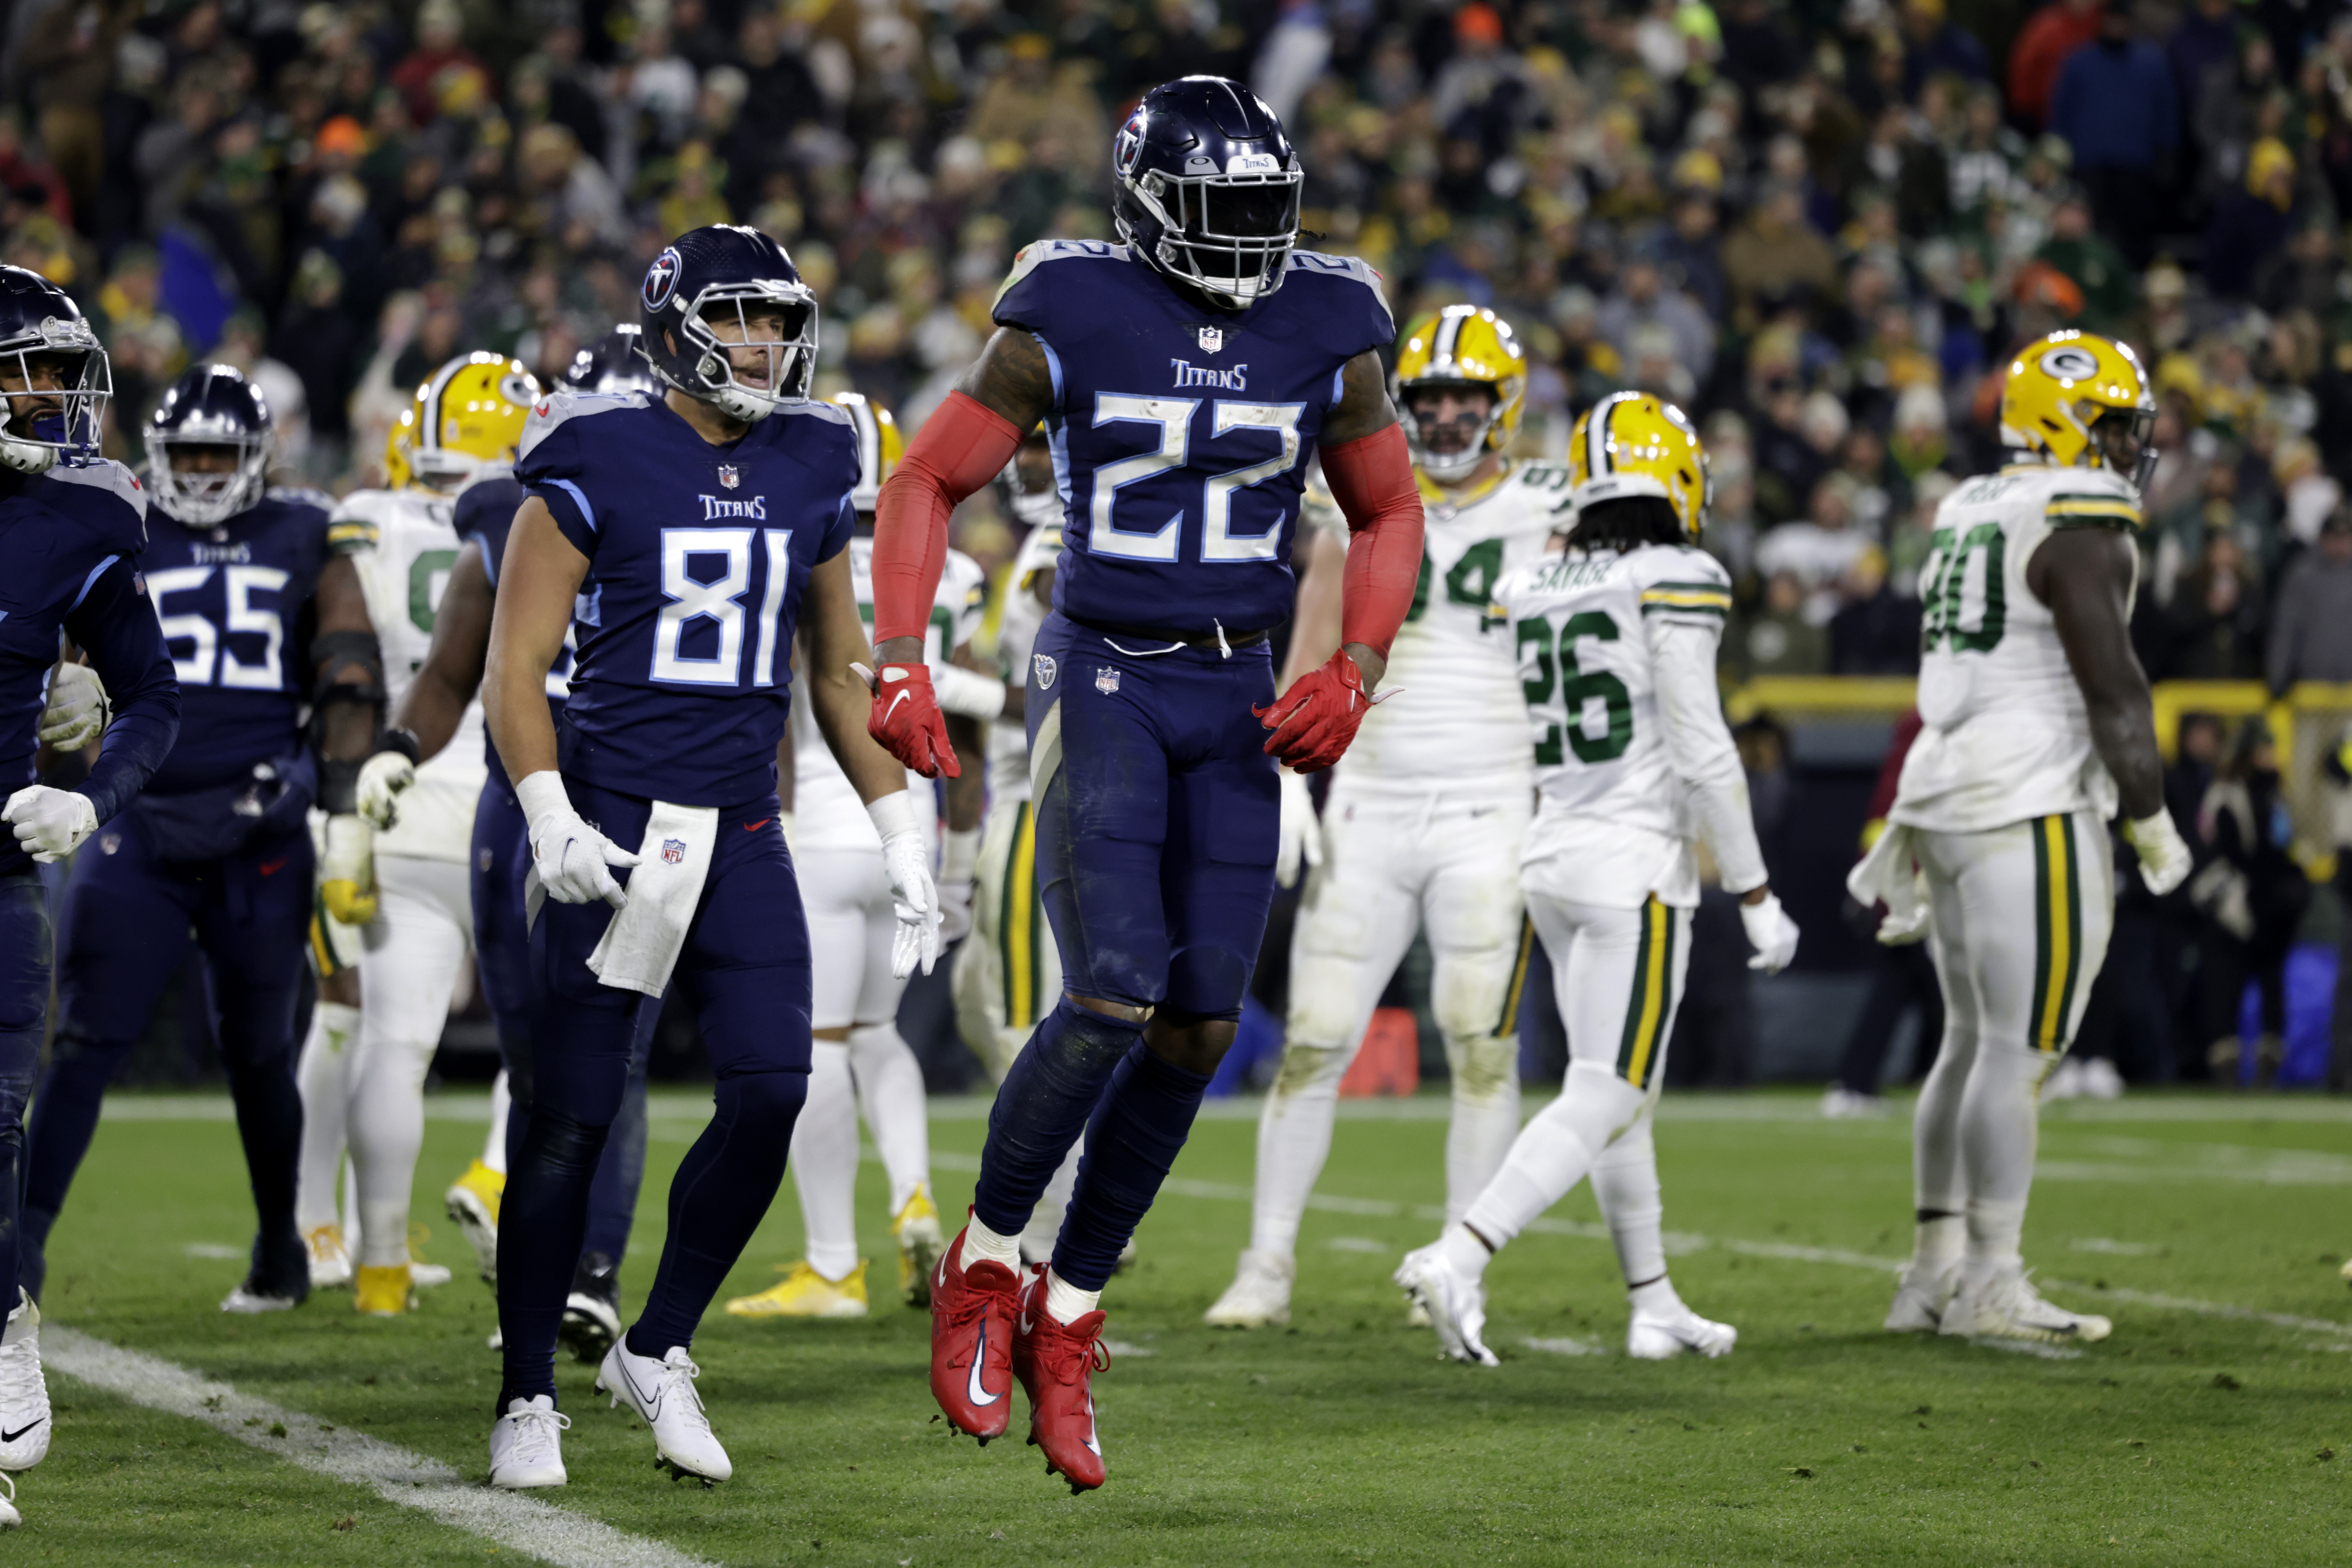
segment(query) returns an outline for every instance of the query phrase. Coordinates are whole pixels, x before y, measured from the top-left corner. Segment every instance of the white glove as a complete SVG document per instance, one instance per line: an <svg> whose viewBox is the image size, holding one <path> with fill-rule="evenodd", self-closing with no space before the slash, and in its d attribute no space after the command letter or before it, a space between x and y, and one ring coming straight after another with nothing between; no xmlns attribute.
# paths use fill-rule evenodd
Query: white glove
<svg viewBox="0 0 2352 1568"><path fill-rule="evenodd" d="M387 751L372 755L362 767L356 785L356 802L359 813L379 830L390 829L397 820L396 797L415 783L415 766L400 752Z"/></svg>
<svg viewBox="0 0 2352 1568"><path fill-rule="evenodd" d="M934 693L942 711L986 721L1001 716L1007 698L1004 680L954 665L935 667L932 673Z"/></svg>
<svg viewBox="0 0 2352 1568"><path fill-rule="evenodd" d="M2179 833L2167 809L2160 805L2153 815L2128 822L2124 833L2138 856L2142 880L2151 894L2160 897L2175 889L2187 879L2194 862L2191 851Z"/></svg>
<svg viewBox="0 0 2352 1568"><path fill-rule="evenodd" d="M378 907L373 867L373 828L365 819L351 813L330 815L326 826L324 852L320 864L320 896L330 917L342 924L363 927L374 919Z"/></svg>
<svg viewBox="0 0 2352 1568"><path fill-rule="evenodd" d="M1748 967L1767 973L1776 973L1785 968L1794 958L1800 939L1800 930L1775 895L1769 892L1759 902L1740 904L1740 913L1746 934L1756 952Z"/></svg>
<svg viewBox="0 0 2352 1568"><path fill-rule="evenodd" d="M16 843L41 864L56 863L68 855L99 826L93 804L86 795L37 784L25 787L9 796L0 819L14 825Z"/></svg>
<svg viewBox="0 0 2352 1568"><path fill-rule="evenodd" d="M893 977L905 978L911 974L919 963L927 975L934 969L940 949L943 914L931 874L929 852L916 824L908 796L900 790L866 804L868 812L881 838L886 868L893 891L897 925L892 952Z"/></svg>
<svg viewBox="0 0 2352 1568"><path fill-rule="evenodd" d="M110 717L107 691L97 671L83 664L63 664L53 670L48 685L47 701L37 731L39 742L63 751L78 751L101 736Z"/></svg>
<svg viewBox="0 0 2352 1568"><path fill-rule="evenodd" d="M1286 767L1278 768L1280 782L1280 809L1276 877L1278 884L1286 889L1298 883L1302 869L1318 868L1324 859L1322 826L1315 810L1307 777Z"/></svg>
<svg viewBox="0 0 2352 1568"><path fill-rule="evenodd" d="M940 937L943 945L960 941L972 930L971 905L975 889L975 875L981 835L978 829L947 831L943 836L940 866L936 886L942 915Z"/></svg>
<svg viewBox="0 0 2352 1568"><path fill-rule="evenodd" d="M625 906L626 894L606 868L637 866L638 855L621 848L580 817L571 803L559 773L546 769L526 776L517 786L517 797L525 810L535 869L548 896L566 904L602 900L617 910Z"/></svg>

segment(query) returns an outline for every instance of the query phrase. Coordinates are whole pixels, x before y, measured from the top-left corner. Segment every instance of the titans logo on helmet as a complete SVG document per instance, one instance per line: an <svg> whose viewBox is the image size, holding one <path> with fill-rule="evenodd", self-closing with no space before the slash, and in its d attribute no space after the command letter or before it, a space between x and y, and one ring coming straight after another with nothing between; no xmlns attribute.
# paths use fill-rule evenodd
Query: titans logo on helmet
<svg viewBox="0 0 2352 1568"><path fill-rule="evenodd" d="M680 257L674 247L661 252L650 265L642 286L642 297L646 309L657 311L667 303L675 289L681 267Z"/></svg>

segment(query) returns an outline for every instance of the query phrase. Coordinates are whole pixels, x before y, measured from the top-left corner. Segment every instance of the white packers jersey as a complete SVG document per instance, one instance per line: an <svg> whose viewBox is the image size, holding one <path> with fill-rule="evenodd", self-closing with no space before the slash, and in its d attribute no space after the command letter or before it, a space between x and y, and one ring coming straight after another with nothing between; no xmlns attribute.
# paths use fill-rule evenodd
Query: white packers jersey
<svg viewBox="0 0 2352 1568"><path fill-rule="evenodd" d="M1627 552L1575 550L1517 571L1500 584L1496 607L1508 616L1532 751L1538 807L1521 858L1528 889L1604 906L1634 908L1654 893L1666 905L1685 909L1697 903L1695 827L1685 784L1675 768L1658 698L1651 637L1654 626L1697 626L1718 639L1731 604L1729 578L1717 561L1694 546L1645 545Z"/></svg>
<svg viewBox="0 0 2352 1568"><path fill-rule="evenodd" d="M383 659L388 712L394 708L427 657L436 616L461 546L453 526L454 500L425 489L354 491L339 503L330 522L330 540L352 553ZM374 837L377 854L463 862L468 858L475 811L487 773L479 694L468 703L446 746L417 768L415 784L399 797L395 825Z"/></svg>
<svg viewBox="0 0 2352 1568"><path fill-rule="evenodd" d="M1924 725L1906 761L1891 820L1908 826L1949 833L1987 830L2022 820L2086 809L2111 817L2116 805L2116 790L2092 742L2084 700L2071 670L2050 609L2027 587L2026 570L2039 546L2055 530L2071 527L2138 527L2138 494L2124 478L2109 470L2015 466L1966 482L1941 503L1921 580L1925 614L1918 703Z"/></svg>
<svg viewBox="0 0 2352 1568"><path fill-rule="evenodd" d="M1569 525L1568 469L1553 463L1511 463L1491 489L1457 501L1424 480L1424 557L1412 604L1390 651L1382 685L1396 692L1370 710L1334 773L1333 789L1360 793L1445 792L1522 798L1530 782L1525 710L1505 622L1493 612L1495 590L1512 571L1542 559L1551 532ZM1346 521L1319 489L1309 492L1308 521L1347 540Z"/></svg>
<svg viewBox="0 0 2352 1568"><path fill-rule="evenodd" d="M792 711L794 770L793 811L795 849L879 850L880 841L864 805L823 737L803 682L796 681ZM983 572L970 556L949 550L925 637L925 661L935 669L945 666L954 649L969 642L979 626L985 597ZM855 597L869 633L873 623L872 537L855 535L848 545ZM933 782L908 772L908 788L917 820L929 837L938 814Z"/></svg>
<svg viewBox="0 0 2352 1568"><path fill-rule="evenodd" d="M1034 580L1041 573L1053 570L1063 550L1063 525L1058 520L1036 524L1025 537L1008 573L997 644L997 659L1004 679L1025 681L1035 638L1047 612L1034 592ZM1030 799L1031 788L1025 718L1001 716L989 723L985 739L991 803L1017 804Z"/></svg>

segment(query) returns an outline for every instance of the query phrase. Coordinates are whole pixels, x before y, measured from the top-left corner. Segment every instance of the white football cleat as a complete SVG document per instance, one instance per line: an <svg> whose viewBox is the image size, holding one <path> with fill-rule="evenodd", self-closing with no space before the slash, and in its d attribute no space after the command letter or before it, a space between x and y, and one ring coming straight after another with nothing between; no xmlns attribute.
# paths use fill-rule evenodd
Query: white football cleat
<svg viewBox="0 0 2352 1568"><path fill-rule="evenodd" d="M1979 1278L1965 1279L1944 1312L1938 1330L1942 1334L2033 1341L2054 1343L2089 1343L2105 1339L2112 1331L2112 1321L2104 1316L2074 1313L2047 1301L2034 1289L2021 1264L2011 1263Z"/></svg>
<svg viewBox="0 0 2352 1568"><path fill-rule="evenodd" d="M1858 1092L1841 1086L1834 1086L1825 1092L1820 1107L1821 1114L1827 1120L1876 1119L1887 1116L1890 1107L1884 1096Z"/></svg>
<svg viewBox="0 0 2352 1568"><path fill-rule="evenodd" d="M1704 1319L1676 1297L1665 1310L1633 1308L1628 1328L1627 1354L1634 1359L1664 1360L1692 1352L1713 1360L1731 1353L1738 1333L1734 1326Z"/></svg>
<svg viewBox="0 0 2352 1568"><path fill-rule="evenodd" d="M551 1394L510 1400L507 1413L495 1421L489 1441L490 1458L489 1486L507 1490L565 1486L569 1479L561 1455L561 1432L571 1427L570 1418L556 1411Z"/></svg>
<svg viewBox="0 0 2352 1568"><path fill-rule="evenodd" d="M249 1278L223 1299L220 1309L225 1313L249 1315L291 1310L302 1303L303 1297L275 1294L260 1287L256 1279Z"/></svg>
<svg viewBox="0 0 2352 1568"><path fill-rule="evenodd" d="M2043 1084L2040 1098L2042 1103L2082 1098L2085 1092L2084 1063L2070 1056L2061 1061Z"/></svg>
<svg viewBox="0 0 2352 1568"><path fill-rule="evenodd" d="M40 1319L37 1308L20 1289L20 1304L7 1318L5 1331L0 1331L0 1471L22 1471L39 1464L49 1449L52 1428L50 1405L39 1355L37 1339Z"/></svg>
<svg viewBox="0 0 2352 1568"><path fill-rule="evenodd" d="M595 1389L611 1395L615 1407L625 1400L654 1433L657 1451L656 1465L668 1467L674 1477L694 1476L708 1485L731 1478L731 1462L712 1432L706 1413L692 1384L699 1372L684 1347L673 1346L660 1361L632 1352L624 1335L615 1342L600 1366Z"/></svg>
<svg viewBox="0 0 2352 1568"><path fill-rule="evenodd" d="M1906 1265L1899 1276L1895 1299L1884 1321L1885 1330L1894 1332L1936 1332L1940 1328L1944 1315L1957 1289L1959 1270L1956 1263L1932 1270L1916 1260Z"/></svg>
<svg viewBox="0 0 2352 1568"><path fill-rule="evenodd" d="M1203 1315L1206 1324L1219 1328L1253 1329L1287 1323L1297 1263L1291 1255L1265 1250L1245 1249L1240 1253L1235 1279Z"/></svg>
<svg viewBox="0 0 2352 1568"><path fill-rule="evenodd" d="M312 1290L349 1286L352 1279L352 1261L339 1225L331 1223L312 1229L304 1237L309 1255L310 1281Z"/></svg>
<svg viewBox="0 0 2352 1568"><path fill-rule="evenodd" d="M1442 1243L1433 1243L1407 1255L1391 1278L1427 1314L1439 1337L1442 1355L1455 1361L1491 1367L1499 1366L1499 1360L1481 1341L1486 1319L1482 1284L1462 1277L1444 1257Z"/></svg>
<svg viewBox="0 0 2352 1568"><path fill-rule="evenodd" d="M13 1479L4 1472L0 1472L0 1487L5 1487L6 1493L6 1500L0 1500L0 1530L12 1530L21 1525L23 1517L15 1505L15 1487Z"/></svg>
<svg viewBox="0 0 2352 1568"><path fill-rule="evenodd" d="M453 1271L446 1266L419 1261L412 1259L409 1269L410 1284L415 1289L431 1289L448 1284L453 1278Z"/></svg>
<svg viewBox="0 0 2352 1568"><path fill-rule="evenodd" d="M2113 1100L2122 1098L2126 1086L2115 1063L2105 1058L2092 1058L2084 1061L2081 1077L2082 1092L2086 1098L2098 1100Z"/></svg>

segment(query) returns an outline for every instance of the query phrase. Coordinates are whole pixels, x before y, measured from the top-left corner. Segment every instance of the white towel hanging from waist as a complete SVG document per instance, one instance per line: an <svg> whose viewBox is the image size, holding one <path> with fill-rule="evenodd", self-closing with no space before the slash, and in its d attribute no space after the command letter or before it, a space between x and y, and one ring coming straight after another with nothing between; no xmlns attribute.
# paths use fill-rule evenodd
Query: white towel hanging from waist
<svg viewBox="0 0 2352 1568"><path fill-rule="evenodd" d="M642 841L637 848L640 863L628 873L626 905L614 917L587 963L602 984L658 996L666 990L708 878L715 843L719 814L716 807L687 807L656 800L652 805Z"/></svg>

